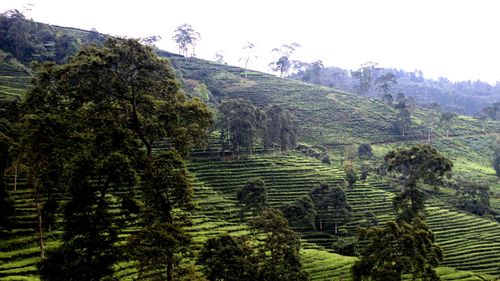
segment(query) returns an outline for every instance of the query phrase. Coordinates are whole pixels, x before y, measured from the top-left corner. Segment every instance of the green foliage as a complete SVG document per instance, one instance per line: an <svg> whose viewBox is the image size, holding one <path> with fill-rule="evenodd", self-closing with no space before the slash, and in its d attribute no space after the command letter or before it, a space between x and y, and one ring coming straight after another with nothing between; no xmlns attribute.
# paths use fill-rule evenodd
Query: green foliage
<svg viewBox="0 0 500 281"><path fill-rule="evenodd" d="M349 161L345 163L343 167L346 175L345 178L347 182L349 188L352 188L354 184L358 179L357 171L353 163Z"/></svg>
<svg viewBox="0 0 500 281"><path fill-rule="evenodd" d="M118 258L116 246L119 220L108 213L110 205L109 195L111 190L121 191L123 207L132 207L133 188L139 183L137 174L141 173L145 188L146 212L142 237L150 239L149 243L157 246L166 241L159 231L163 229L167 235L173 235L176 239L170 239L170 246L164 249L169 257L155 262L166 264L167 280L173 280L174 254L189 245L182 237L182 228L186 222L176 223L173 214L174 208L187 208L190 204L192 193L186 178L187 174L181 154L187 154L193 145L204 143L207 128L211 123L211 112L198 99L190 100L180 91L172 69L167 61L158 58L151 48L129 39L110 39L102 47L86 46L69 63L59 66L51 64L42 65L35 79L33 88L26 98L22 142L23 154L30 168L30 181L36 190L45 186L57 186L54 180L63 175L61 183L69 190L69 201L64 207L64 233L62 246L51 254L41 265L42 276L49 280L59 273L63 277L78 270L86 270L87 274L79 274L76 280L99 280L112 274L112 267ZM152 155L153 143L163 141L173 149L168 153ZM123 211L129 218L134 207ZM143 259L143 268L149 266L148 260ZM179 234L174 236L172 229L177 229ZM138 248L135 252L144 253L144 249Z"/></svg>
<svg viewBox="0 0 500 281"><path fill-rule="evenodd" d="M365 143L358 146L358 156L361 158L371 158L373 155L373 153L371 145L369 143Z"/></svg>
<svg viewBox="0 0 500 281"><path fill-rule="evenodd" d="M102 43L103 39L102 35L98 34L92 38L79 38L73 34L69 33L59 33L55 28L45 24L35 22L26 18L23 14L16 10L11 10L0 14L0 48L10 53L21 62L27 65L33 61L38 62L49 61L53 61L57 63L62 63L66 62L68 58L76 53L81 45L82 41L86 42L90 39L93 43Z"/></svg>
<svg viewBox="0 0 500 281"><path fill-rule="evenodd" d="M433 281L434 280L440 280L436 273L435 269L443 259L443 254L440 247L435 244L435 239L434 235L428 227L425 221L416 216L410 223L390 221L383 227L364 228L360 229L359 237L360 241L368 244L362 249L360 260L356 261L352 267L353 281L370 280L378 280L382 281L389 280L403 280L403 274L411 274L414 279Z"/></svg>
<svg viewBox="0 0 500 281"><path fill-rule="evenodd" d="M238 207L240 207L240 217L244 219L245 212L251 211L255 215L259 213L266 208L268 204L267 199L267 189L265 183L259 178L255 178L247 181L237 192L236 196L238 203Z"/></svg>
<svg viewBox="0 0 500 281"><path fill-rule="evenodd" d="M403 188L402 192L394 198L394 205L396 210L402 211L399 218L410 221L422 211L424 207L425 195L423 191L417 186L421 183L436 185L441 184L443 179L446 175L450 175L453 164L449 159L442 155L435 149L428 145L421 145L419 144L407 149L402 148L395 151L390 151L385 157L385 162L389 172L396 172L401 176Z"/></svg>
<svg viewBox="0 0 500 281"><path fill-rule="evenodd" d="M334 243L333 243L332 247L335 251L337 253L344 256L357 256L358 254L358 242L356 238L354 237L341 237Z"/></svg>
<svg viewBox="0 0 500 281"><path fill-rule="evenodd" d="M258 251L262 266L259 272L259 276L258 280L269 281L279 280L302 281L309 280L307 273L302 270L302 266L299 254L300 246L300 237L293 231L289 228L287 220L283 216L281 212L273 209L265 209L260 217L256 219L252 222L252 226L257 234L265 235L264 242Z"/></svg>
<svg viewBox="0 0 500 281"><path fill-rule="evenodd" d="M224 234L217 237L209 239L206 241L198 257L198 263L203 265L203 270L208 280L213 281L221 280L234 281L248 281L255 280L258 275L258 257L255 255L254 250L246 237L233 237L227 234Z"/></svg>
<svg viewBox="0 0 500 281"><path fill-rule="evenodd" d="M265 123L264 146L266 149L273 148L276 144L280 146L282 152L286 151L290 148L294 148L296 144L297 134L297 128L289 112L280 106L278 105L273 105L265 108L265 117L266 115Z"/></svg>
<svg viewBox="0 0 500 281"><path fill-rule="evenodd" d="M404 138L405 134L409 129L412 123L411 120L411 114L405 101L400 101L395 105L395 109L399 111L397 112L396 116L396 119L393 126L395 132L400 133L401 133Z"/></svg>
<svg viewBox="0 0 500 281"><path fill-rule="evenodd" d="M458 201L456 206L461 209L472 213L477 215L482 216L486 215L492 212L490 201L490 189L488 185L484 183L464 182L458 184L459 185L457 192Z"/></svg>
<svg viewBox="0 0 500 281"><path fill-rule="evenodd" d="M315 230L315 223L316 211L314 207L314 203L309 195L305 195L296 201L290 204L285 205L282 209L283 214L286 219L291 227L299 228L302 230Z"/></svg>
<svg viewBox="0 0 500 281"><path fill-rule="evenodd" d="M309 195L314 203L315 208L317 212L317 218L319 221L319 230L322 231L330 227L329 224L324 225L324 222L333 222L333 233L338 234L338 225L344 224L351 220L352 216L352 209L347 200L346 194L342 188L337 186L332 188L327 184L320 184L320 186L312 190Z"/></svg>
<svg viewBox="0 0 500 281"><path fill-rule="evenodd" d="M250 147L252 149L256 141L258 136L262 135L265 117L264 113L257 108L249 101L241 99L224 100L219 107L221 115L221 130L224 136L229 136L232 146L232 151L237 153L239 155L241 145L242 146Z"/></svg>
<svg viewBox="0 0 500 281"><path fill-rule="evenodd" d="M439 122L440 122L441 126L445 129L446 133L446 137L449 138L449 132L453 124L453 120L457 117L457 114L449 112L443 112L441 115Z"/></svg>
<svg viewBox="0 0 500 281"><path fill-rule="evenodd" d="M168 273L168 264L179 264L181 256L172 255L174 253L178 254L188 252L191 241L190 235L181 227L156 220L146 225L137 233L130 238L128 245L128 251L132 258L139 261L138 269L138 273L140 280L167 280Z"/></svg>
<svg viewBox="0 0 500 281"><path fill-rule="evenodd" d="M9 164L9 149L11 140L2 133L0 133L0 229L10 229L13 225L13 217L15 213L15 208L13 202L10 198L7 181L4 174L5 170Z"/></svg>
<svg viewBox="0 0 500 281"><path fill-rule="evenodd" d="M495 171L497 177L500 178L500 138L497 138L497 140L495 146L493 164L493 168Z"/></svg>

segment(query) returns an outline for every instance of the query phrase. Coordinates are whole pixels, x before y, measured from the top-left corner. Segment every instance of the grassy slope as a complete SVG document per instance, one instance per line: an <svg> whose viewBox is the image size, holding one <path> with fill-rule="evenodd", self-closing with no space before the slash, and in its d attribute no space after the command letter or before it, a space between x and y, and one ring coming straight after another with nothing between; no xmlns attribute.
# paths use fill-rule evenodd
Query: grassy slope
<svg viewBox="0 0 500 281"><path fill-rule="evenodd" d="M390 133L391 122L395 117L394 110L376 100L362 98L330 88L320 87L256 72L249 72L246 78L243 69L190 58L187 62L182 58L168 53L160 53L170 58L184 78L197 80L206 84L215 97L241 97L249 99L262 106L272 103L282 104L291 110L301 125L301 141L316 144L325 144L331 146L334 160L342 158L342 144L370 142L375 144L374 149L379 157L386 151L398 145L405 145L425 138L425 129L421 120L424 112L417 111L407 142ZM238 221L236 208L234 204L234 191L248 176L263 176L269 184L271 204L277 207L305 193L322 181L340 185L343 175L338 168L325 166L297 155L286 157L275 157L265 156L239 162L224 162L201 159L193 161L190 167L199 178L195 182L196 200L201 208L194 214L193 237L198 246L209 237L225 232L237 234L247 233L246 227ZM498 256L499 235L498 224L461 213L436 201L429 204L430 222L432 227L438 234L438 241L443 245L447 259L444 264L467 270L472 269L478 272L499 275L500 260ZM467 177L479 175L493 181L492 170L488 166L488 155L491 151L492 136L483 136L477 121L467 117L460 117L451 133L459 136L446 141L442 139L443 132L438 130L439 139L432 143L454 159L460 175ZM18 217L19 221L25 222L11 238L0 242L0 280L36 280L34 266L37 261L37 249L31 229L34 217L28 192L18 191L14 196L21 212ZM303 255L306 269L310 272L314 280L337 280L343 276L343 280L349 279L347 271L354 258L338 256L326 250L336 237L312 235L305 234ZM362 223L365 211L374 211L381 221L391 217L390 199L394 190L378 180L371 180L348 191L349 200L355 211L355 220ZM15 62L2 60L0 64L0 97L21 96L29 81L29 71ZM442 268L440 272L444 280L478 280L477 274L469 272L456 272L452 269ZM117 275L122 280L134 278L133 264L122 262ZM490 122L488 130L500 130L499 124ZM354 228L352 223L345 228L353 234ZM122 235L123 239L134 228L129 228ZM58 245L53 238L49 243L49 247ZM59 233L53 231L52 236L56 238Z"/></svg>

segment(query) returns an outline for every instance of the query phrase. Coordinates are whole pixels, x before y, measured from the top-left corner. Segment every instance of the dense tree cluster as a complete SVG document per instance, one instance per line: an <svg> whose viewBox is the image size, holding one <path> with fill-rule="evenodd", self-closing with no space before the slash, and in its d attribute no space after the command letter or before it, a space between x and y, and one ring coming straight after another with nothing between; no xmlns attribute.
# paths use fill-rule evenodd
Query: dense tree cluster
<svg viewBox="0 0 500 281"><path fill-rule="evenodd" d="M63 230L62 245L49 253L39 269L45 280L99 280L111 275L120 250L116 244L122 221L109 213L110 194L119 194L122 213L129 214L127 219L137 219L142 228L130 241L131 255L140 259L139 272L148 271L148 277L173 279L176 256L189 246L189 238L181 229L186 225L185 216L177 210L189 211L192 194L183 158L193 145L202 145L211 122L211 112L198 99L189 100L180 90L173 71L168 62L157 57L151 48L145 47L135 40L121 39L110 39L102 47L86 46L65 65L47 63L40 68L34 80L34 84L23 105L23 116L20 159L29 167L28 182L41 200L58 188L60 192L67 190L68 201L63 208ZM144 202L139 204L134 198L135 188L140 181L144 187ZM170 148L169 152L152 153L155 142L166 142ZM43 236L40 232L40 244L43 245ZM154 251L142 243L154 246ZM150 255L160 253L161 258Z"/></svg>
<svg viewBox="0 0 500 281"><path fill-rule="evenodd" d="M203 269L209 280L253 280L274 281L278 280L303 281L309 280L307 273L303 271L299 254L300 246L300 237L289 228L287 221L279 211L272 209L265 209L260 216L251 222L252 232L252 241L247 237L232 237L228 235L223 235L208 240L201 251L198 261L203 265ZM262 243L254 243L258 239L263 239Z"/></svg>
<svg viewBox="0 0 500 281"><path fill-rule="evenodd" d="M333 66L326 67L319 61L310 63L300 62L296 64L296 71L290 77L303 81L336 88L346 91L375 97L377 91L386 103L390 103L391 97L384 92L390 89L394 92L404 92L408 96L414 99L421 106L427 106L435 101L442 106L445 111L460 114L477 115L486 114L491 120L499 120L499 110L495 111L495 106L500 100L500 84L492 85L482 81L467 81L453 82L443 77L436 79L426 79L421 71L417 70L409 72L397 69L386 69L377 67L372 63L363 64L358 70L351 71ZM392 75L398 83L393 82Z"/></svg>
<svg viewBox="0 0 500 281"><path fill-rule="evenodd" d="M391 280L396 281L403 280L403 274L410 274L415 279L431 281L440 280L434 269L443 259L443 254L441 248L435 244L435 237L425 222L426 221L416 216L411 222L400 222L390 221L383 227L373 227L368 229L362 228L360 231L359 239L367 244L361 252L361 258L355 262L352 268L353 280L358 281L366 280L381 281Z"/></svg>
<svg viewBox="0 0 500 281"><path fill-rule="evenodd" d="M331 187L327 184L321 184L320 186L312 190L309 195L313 202L317 213L316 220L316 225L320 231L324 231L330 229L334 234L338 234L338 226L349 222L352 218L352 209L348 202L344 190L340 186Z"/></svg>
<svg viewBox="0 0 500 281"><path fill-rule="evenodd" d="M263 110L259 109L249 101L242 99L227 99L222 102L219 107L219 120L216 122L219 127L223 153L226 149L225 144L228 139L231 144L230 149L239 156L242 148L253 150L257 143L262 143L265 149L270 149L279 146L281 151L285 152L289 149L295 148L297 136L297 127L292 117L288 111L279 105L271 105Z"/></svg>
<svg viewBox="0 0 500 281"><path fill-rule="evenodd" d="M80 47L82 43L92 42L94 43L103 42L104 37L96 32L90 32L87 38L83 37L81 38L65 33L59 33L55 27L45 24L39 23L26 19L24 15L16 10L0 13L0 48L10 53L17 59L23 63L50 61L54 61L58 63L62 63L66 61L68 57L76 53Z"/></svg>

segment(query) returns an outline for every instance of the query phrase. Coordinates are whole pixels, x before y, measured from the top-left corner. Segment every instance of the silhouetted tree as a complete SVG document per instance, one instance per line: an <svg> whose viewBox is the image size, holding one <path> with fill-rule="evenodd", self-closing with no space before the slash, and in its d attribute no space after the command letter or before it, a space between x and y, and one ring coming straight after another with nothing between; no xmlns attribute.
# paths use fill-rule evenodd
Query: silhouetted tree
<svg viewBox="0 0 500 281"><path fill-rule="evenodd" d="M187 61L189 47L192 46L192 54L194 57L196 45L200 38L200 34L192 28L190 24L185 23L185 24L179 26L175 29L174 34L172 38L175 41L179 48L179 53L185 56Z"/></svg>
<svg viewBox="0 0 500 281"><path fill-rule="evenodd" d="M245 212L250 211L255 215L259 213L266 208L268 204L267 199L267 188L264 182L260 178L256 178L247 181L238 191L236 196L238 203L238 207L240 207L240 216L243 220Z"/></svg>

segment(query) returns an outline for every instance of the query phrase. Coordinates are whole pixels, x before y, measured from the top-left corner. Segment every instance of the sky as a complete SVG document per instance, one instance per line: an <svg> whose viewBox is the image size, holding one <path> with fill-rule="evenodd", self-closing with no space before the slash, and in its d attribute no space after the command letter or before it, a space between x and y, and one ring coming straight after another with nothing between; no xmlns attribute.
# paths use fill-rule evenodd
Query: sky
<svg viewBox="0 0 500 281"><path fill-rule="evenodd" d="M196 49L197 57L213 60L216 52L222 53L229 64L242 66L240 59L246 54L242 48L249 42L254 42L256 59L250 60L248 68L269 72L268 64L274 59L271 49L295 42L302 46L292 55L292 59L310 62L322 59L324 66L334 66L350 69L358 69L360 64L369 61L377 62L379 66L403 69L407 71L422 70L426 78L445 77L453 81L480 79L493 84L500 80L500 37L498 31L500 24L500 2L495 0L302 0L175 0L144 0L140 1L90 0L1 0L0 12L12 9L23 11L28 18L41 22L90 30L94 28L101 33L137 38L158 35L163 39L156 44L159 48L177 53L177 48L172 38L175 28L187 22L202 35Z"/></svg>

